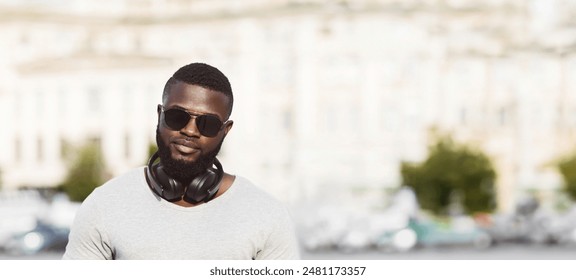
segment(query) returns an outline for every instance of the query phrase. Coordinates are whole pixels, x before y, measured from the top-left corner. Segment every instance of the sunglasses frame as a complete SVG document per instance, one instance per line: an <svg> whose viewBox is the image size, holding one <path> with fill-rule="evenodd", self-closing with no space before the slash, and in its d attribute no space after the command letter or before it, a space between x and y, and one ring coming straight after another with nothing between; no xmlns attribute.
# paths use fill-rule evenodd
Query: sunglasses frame
<svg viewBox="0 0 576 280"><path fill-rule="evenodd" d="M200 134L203 136L211 138L216 137L219 132L231 121L227 120L223 122L218 118L220 117L210 114L197 114L189 112L184 109L180 108L174 108L166 109L163 105L159 104L158 107L163 115L163 122L165 126L171 130L175 131L179 131L184 128L189 124L192 119L194 119L194 123ZM165 112L171 110L176 110L184 112L190 116L189 120L188 121L183 127L179 129L175 129L167 124L166 121L166 117ZM211 136L205 135L203 130L199 127L197 123L198 117L203 117L201 116L212 117L217 119L223 124L218 128L218 132L215 135Z"/></svg>

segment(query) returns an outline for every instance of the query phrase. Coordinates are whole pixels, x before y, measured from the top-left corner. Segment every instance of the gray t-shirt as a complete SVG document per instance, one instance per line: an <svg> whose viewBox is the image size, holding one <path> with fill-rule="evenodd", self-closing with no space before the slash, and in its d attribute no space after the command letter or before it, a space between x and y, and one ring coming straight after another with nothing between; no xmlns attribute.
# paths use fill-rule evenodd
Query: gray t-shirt
<svg viewBox="0 0 576 280"><path fill-rule="evenodd" d="M210 202L193 207L182 207L161 199L152 192L145 181L144 168L142 167L115 178L97 188L93 192L83 203L75 218L63 259L142 259L146 260L159 259L205 259L212 260L227 259L232 260L255 259L299 259L298 244L290 214L281 203L243 177L237 176L232 185L225 193Z"/></svg>

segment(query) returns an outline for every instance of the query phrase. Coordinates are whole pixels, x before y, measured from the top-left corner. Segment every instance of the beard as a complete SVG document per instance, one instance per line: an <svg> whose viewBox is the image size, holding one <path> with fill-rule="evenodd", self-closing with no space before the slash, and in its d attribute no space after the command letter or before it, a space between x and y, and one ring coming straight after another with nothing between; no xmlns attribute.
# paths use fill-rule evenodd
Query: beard
<svg viewBox="0 0 576 280"><path fill-rule="evenodd" d="M219 152L224 140L224 136L215 149L204 154L202 153L196 161L188 161L172 158L169 146L164 142L160 136L159 128L157 126L156 135L156 140L158 148L158 155L166 173L168 175L182 184L187 185L196 177L201 174L205 173L208 168L212 167L215 158Z"/></svg>

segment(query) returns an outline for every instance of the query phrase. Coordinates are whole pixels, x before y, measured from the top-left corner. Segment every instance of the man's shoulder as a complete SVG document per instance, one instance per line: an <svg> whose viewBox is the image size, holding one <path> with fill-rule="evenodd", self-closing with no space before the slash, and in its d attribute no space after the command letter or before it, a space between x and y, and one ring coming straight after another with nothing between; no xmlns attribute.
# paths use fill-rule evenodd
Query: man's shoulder
<svg viewBox="0 0 576 280"><path fill-rule="evenodd" d="M126 192L132 192L136 188L144 183L145 184L144 167L138 167L129 170L112 178L103 184L95 188L95 189L91 195L100 195L107 196L115 194L116 195Z"/></svg>
<svg viewBox="0 0 576 280"><path fill-rule="evenodd" d="M235 180L233 184L233 186L237 187L239 192L246 193L250 193L251 196L256 196L261 199L276 201L276 198L274 197L267 191L262 187L261 186L254 183L246 177L240 176L237 175Z"/></svg>
<svg viewBox="0 0 576 280"><path fill-rule="evenodd" d="M266 188L254 183L250 180L245 177L237 176L233 185L236 189L237 195L242 196L240 199L242 203L250 204L256 207L262 211L262 209L267 209L269 210L274 209L283 211L286 207L283 202L266 190Z"/></svg>

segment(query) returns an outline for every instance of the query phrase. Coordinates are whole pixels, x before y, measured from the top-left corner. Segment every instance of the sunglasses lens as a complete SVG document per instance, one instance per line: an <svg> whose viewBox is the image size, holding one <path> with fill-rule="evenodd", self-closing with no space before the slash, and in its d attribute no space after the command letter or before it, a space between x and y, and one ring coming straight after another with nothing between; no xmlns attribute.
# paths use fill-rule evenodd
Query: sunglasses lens
<svg viewBox="0 0 576 280"><path fill-rule="evenodd" d="M217 135L221 128L223 124L217 117L208 115L201 115L196 118L196 124L198 129L201 134L207 137L213 137Z"/></svg>
<svg viewBox="0 0 576 280"><path fill-rule="evenodd" d="M164 112L165 118L165 123L170 129L175 130L180 130L186 126L191 118L189 114L184 111L176 109L169 109L171 110L167 110Z"/></svg>
<svg viewBox="0 0 576 280"><path fill-rule="evenodd" d="M198 131L204 136L209 137L213 137L217 135L221 128L223 124L217 117L209 115L201 115L194 118ZM178 109L171 109L164 111L164 121L167 127L173 130L178 131L182 129L187 125L191 118L191 116L185 111Z"/></svg>

